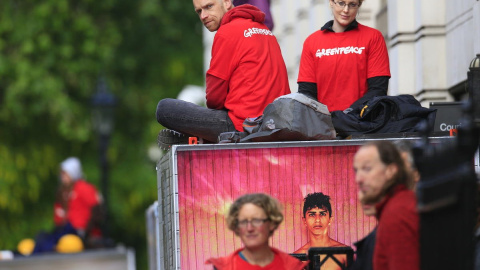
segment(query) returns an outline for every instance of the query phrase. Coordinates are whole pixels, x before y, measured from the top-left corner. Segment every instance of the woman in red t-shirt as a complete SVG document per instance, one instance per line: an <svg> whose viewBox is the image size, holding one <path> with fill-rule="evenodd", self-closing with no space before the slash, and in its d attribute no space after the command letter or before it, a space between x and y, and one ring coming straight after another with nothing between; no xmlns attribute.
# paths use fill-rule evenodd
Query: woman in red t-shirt
<svg viewBox="0 0 480 270"><path fill-rule="evenodd" d="M326 105L331 112L339 110L349 112L348 108L363 107L364 103L377 96L387 96L388 83L390 75L388 52L384 38L381 32L357 22L356 17L364 0L328 0L334 20L329 21L319 30L311 34L304 42L300 63L298 79L298 92L311 97Z"/></svg>
<svg viewBox="0 0 480 270"><path fill-rule="evenodd" d="M281 251L269 246L268 240L275 230L283 220L283 214L281 213L278 201L265 194L258 193L243 195L235 201L230 208L227 218L228 227L240 238L245 248L236 251L228 256L220 258L212 258L206 261L207 264L213 264L215 270L220 270L240 269L249 270L275 270L296 270L305 269L308 262L303 262Z"/></svg>

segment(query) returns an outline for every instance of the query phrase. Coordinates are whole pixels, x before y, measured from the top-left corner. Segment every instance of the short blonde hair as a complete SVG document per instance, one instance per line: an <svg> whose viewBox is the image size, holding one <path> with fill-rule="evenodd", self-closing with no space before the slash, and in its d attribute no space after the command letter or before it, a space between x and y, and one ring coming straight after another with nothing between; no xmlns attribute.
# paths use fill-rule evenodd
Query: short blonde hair
<svg viewBox="0 0 480 270"><path fill-rule="evenodd" d="M226 219L227 223L229 229L235 232L237 228L238 224L238 216L239 212L244 204L251 203L263 209L267 217L270 222L275 225L273 232L283 220L283 215L281 211L281 206L279 202L271 196L261 193L253 193L251 194L247 194L240 197L232 204L230 208Z"/></svg>

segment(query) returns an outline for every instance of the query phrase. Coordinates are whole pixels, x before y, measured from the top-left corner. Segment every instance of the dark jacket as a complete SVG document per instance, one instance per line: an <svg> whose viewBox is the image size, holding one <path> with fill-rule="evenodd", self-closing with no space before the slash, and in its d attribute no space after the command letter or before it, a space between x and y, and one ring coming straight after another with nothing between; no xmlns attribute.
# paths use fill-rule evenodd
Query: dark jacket
<svg viewBox="0 0 480 270"><path fill-rule="evenodd" d="M357 247L356 255L356 259L353 264L348 270L373 270L373 256L375 244L376 234L376 228L371 232L364 238L353 244Z"/></svg>
<svg viewBox="0 0 480 270"><path fill-rule="evenodd" d="M418 101L411 95L401 95L397 96L378 96L365 103L354 106L350 112L346 113L342 111L335 111L331 112L333 124L339 136L345 137L352 135L380 133L390 133L413 132L420 131L419 123L426 119L428 126L432 128L435 118L436 110L422 107Z"/></svg>

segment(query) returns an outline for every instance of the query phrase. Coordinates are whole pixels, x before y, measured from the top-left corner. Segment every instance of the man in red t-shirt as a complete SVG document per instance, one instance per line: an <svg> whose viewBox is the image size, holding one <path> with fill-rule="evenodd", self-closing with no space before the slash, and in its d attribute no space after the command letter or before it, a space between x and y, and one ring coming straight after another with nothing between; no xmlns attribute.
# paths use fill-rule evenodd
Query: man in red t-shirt
<svg viewBox="0 0 480 270"><path fill-rule="evenodd" d="M156 113L157 121L166 128L185 134L196 136L211 142L216 142L220 133L230 131L243 131L242 122L248 117L256 117L262 114L265 107L276 98L290 93L286 68L278 43L275 37L264 23L265 14L255 7L247 4L234 7L231 0L192 0L195 10L205 27L212 32L217 31L212 48L212 56L209 69L206 76L206 102L207 108L183 101L172 99L163 99L158 103ZM159 135L159 145L164 146L172 142Z"/></svg>

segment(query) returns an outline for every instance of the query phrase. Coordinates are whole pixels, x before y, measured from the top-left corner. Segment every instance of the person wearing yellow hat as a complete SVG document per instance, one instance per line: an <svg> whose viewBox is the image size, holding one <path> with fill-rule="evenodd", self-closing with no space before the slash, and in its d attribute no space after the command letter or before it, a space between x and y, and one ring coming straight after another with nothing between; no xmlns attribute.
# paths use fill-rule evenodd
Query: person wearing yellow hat
<svg viewBox="0 0 480 270"><path fill-rule="evenodd" d="M21 254L25 256L26 256L30 255L33 251L35 246L35 242L33 239L29 238L25 238L18 243L17 247L17 251Z"/></svg>
<svg viewBox="0 0 480 270"><path fill-rule="evenodd" d="M72 234L66 234L60 238L56 246L56 251L60 253L77 253L83 251L84 247L82 240L79 236Z"/></svg>

